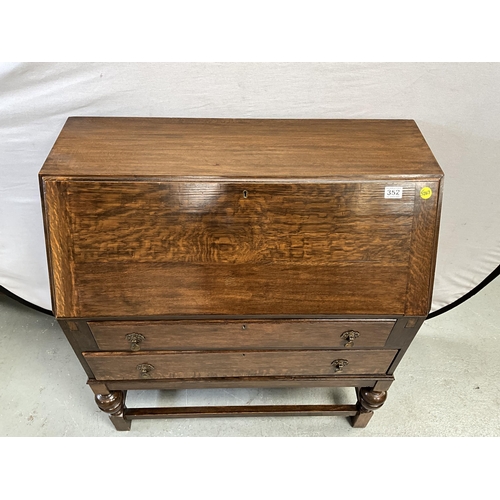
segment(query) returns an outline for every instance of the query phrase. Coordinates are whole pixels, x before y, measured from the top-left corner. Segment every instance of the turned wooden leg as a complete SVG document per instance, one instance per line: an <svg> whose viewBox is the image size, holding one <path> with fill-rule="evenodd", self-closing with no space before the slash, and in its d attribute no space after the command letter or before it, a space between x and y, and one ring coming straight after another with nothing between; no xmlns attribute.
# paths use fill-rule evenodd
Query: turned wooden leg
<svg viewBox="0 0 500 500"><path fill-rule="evenodd" d="M96 403L101 410L109 414L111 421L117 430L124 431L130 430L131 424L130 420L125 419L124 415L125 405L126 391L109 391L105 383L90 378L87 383L95 394L95 399Z"/></svg>
<svg viewBox="0 0 500 500"><path fill-rule="evenodd" d="M95 395L95 399L96 403L101 410L109 414L111 421L117 430L122 431L129 431L131 426L131 421L124 418L126 391L109 391L105 384L105 383L90 379L88 383Z"/></svg>
<svg viewBox="0 0 500 500"><path fill-rule="evenodd" d="M96 394L95 399L96 403L101 410L109 414L110 419L117 431L128 431L131 427L131 421L124 418L125 398L125 391L111 391L107 394Z"/></svg>
<svg viewBox="0 0 500 500"><path fill-rule="evenodd" d="M352 419L351 423L354 428L365 428L373 415L373 411L381 407L387 399L387 391L374 391L373 388L361 388L357 389L358 401L357 405L358 407L358 412Z"/></svg>

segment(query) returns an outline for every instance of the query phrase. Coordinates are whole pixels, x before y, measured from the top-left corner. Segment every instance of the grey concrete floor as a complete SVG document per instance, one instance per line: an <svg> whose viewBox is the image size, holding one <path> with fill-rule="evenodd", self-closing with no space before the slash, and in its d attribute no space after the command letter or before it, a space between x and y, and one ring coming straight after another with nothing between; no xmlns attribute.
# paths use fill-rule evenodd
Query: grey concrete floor
<svg viewBox="0 0 500 500"><path fill-rule="evenodd" d="M0 293L0 436L30 437L87 436L97 437L212 436L275 436L284 437L377 436L381 437L414 436L500 436L500 279L496 279L479 293L458 307L425 323L396 371L396 381L391 388L385 406L377 411L366 429L353 429L344 417L283 417L134 420L131 432L116 432L105 414L96 407L91 390L86 386L86 376L57 323L53 318L29 308ZM354 403L354 389L239 389L226 390L131 391L127 400L127 406L257 404Z"/></svg>

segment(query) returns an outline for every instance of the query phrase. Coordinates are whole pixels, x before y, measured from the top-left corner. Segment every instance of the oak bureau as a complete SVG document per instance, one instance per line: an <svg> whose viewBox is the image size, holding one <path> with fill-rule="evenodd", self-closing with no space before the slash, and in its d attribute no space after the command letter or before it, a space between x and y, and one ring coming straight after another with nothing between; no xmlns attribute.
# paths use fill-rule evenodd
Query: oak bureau
<svg viewBox="0 0 500 500"><path fill-rule="evenodd" d="M129 430L132 419L230 415L341 415L350 417L353 427L365 427L375 410L384 404L395 370L430 310L438 235L443 173L413 120L192 119L71 117L67 120L40 172L40 178L53 311L87 375L97 403L119 430ZM353 387L354 404L126 408L126 390L255 387L287 387Z"/></svg>

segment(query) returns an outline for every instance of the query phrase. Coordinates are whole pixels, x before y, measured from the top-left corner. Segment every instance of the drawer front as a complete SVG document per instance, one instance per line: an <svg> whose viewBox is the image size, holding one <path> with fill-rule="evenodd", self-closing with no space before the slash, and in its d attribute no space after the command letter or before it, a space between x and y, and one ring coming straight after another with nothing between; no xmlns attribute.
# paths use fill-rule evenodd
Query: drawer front
<svg viewBox="0 0 500 500"><path fill-rule="evenodd" d="M368 321L326 320L304 320L272 321L262 320L240 321L214 320L210 321L175 320L177 321L124 321L88 322L100 350L120 351L227 349L262 349L297 348L301 349L314 348L364 348L383 347L395 323L389 320Z"/></svg>
<svg viewBox="0 0 500 500"><path fill-rule="evenodd" d="M312 376L366 374L385 374L397 352L396 350L351 351L347 350L304 350L302 351L220 351L205 352L201 351L182 352L118 353L84 353L85 358L92 370L96 379L101 380L171 379L178 378L208 378L258 376Z"/></svg>

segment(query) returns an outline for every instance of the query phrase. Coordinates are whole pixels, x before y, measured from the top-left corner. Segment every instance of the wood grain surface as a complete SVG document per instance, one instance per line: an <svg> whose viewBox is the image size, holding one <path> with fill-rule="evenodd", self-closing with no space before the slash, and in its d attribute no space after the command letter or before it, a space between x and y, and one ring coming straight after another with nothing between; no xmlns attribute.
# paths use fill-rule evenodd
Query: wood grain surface
<svg viewBox="0 0 500 500"><path fill-rule="evenodd" d="M91 380L98 406L110 414L117 429L130 429L130 421L124 417L125 390L209 387L354 386L364 395L356 406L221 408L137 409L128 414L130 418L281 413L355 415L355 427L365 426L375 407L368 396L384 395L393 380L392 375L430 308L436 252L443 173L413 120L315 120L88 118L69 118L40 172L40 179L54 312ZM351 345L341 336L348 331L360 332ZM389 198L385 189L398 187L403 196Z"/></svg>
<svg viewBox="0 0 500 500"><path fill-rule="evenodd" d="M396 321L372 321L322 320L315 321L305 320L274 321L258 320L238 321L216 320L178 320L174 321L118 321L88 322L100 350L130 351L130 343L127 339L127 334L138 333L144 337L139 346L141 351L150 350L238 349L305 348L314 349L344 347L347 342L342 336L344 332L356 331L358 335L353 342L352 348L383 347Z"/></svg>
<svg viewBox="0 0 500 500"><path fill-rule="evenodd" d="M220 377L319 375L385 374L398 350L372 350L368 351L358 350L310 350L298 351L282 350L276 351L156 351L141 353L109 353L105 352L83 353L97 380L132 380L141 378L138 365L149 364L155 367L150 373L150 379L187 378ZM336 371L333 363L337 359L347 359L349 364L340 371Z"/></svg>
<svg viewBox="0 0 500 500"><path fill-rule="evenodd" d="M137 263L121 264L98 263L77 269L75 287L78 291L78 299L70 308L59 312L65 315L89 318L115 318L158 316L209 315L347 315L399 315L404 313L408 265L404 264L347 263L316 266L273 264L262 266L239 264L173 264Z"/></svg>
<svg viewBox="0 0 500 500"><path fill-rule="evenodd" d="M72 247L76 262L124 262L257 263L283 262L318 265L336 261L351 262L407 262L413 216L414 188L412 183L404 183L404 197L400 200L384 199L384 189L387 183L263 184L191 182L61 182L60 186L69 201L67 206L72 237Z"/></svg>
<svg viewBox="0 0 500 500"><path fill-rule="evenodd" d="M89 381L89 383L103 384L110 390L166 390L189 389L224 388L254 388L317 387L373 387L378 384L384 384L389 387L394 380L394 376L379 374L347 375L284 376L222 377L196 379L190 378L166 379L108 380L104 382Z"/></svg>
<svg viewBox="0 0 500 500"><path fill-rule="evenodd" d="M412 238L409 267L408 285L405 309L405 316L426 316L431 308L432 291L436 261L442 197L442 181L415 182L415 204L414 209L415 213L412 231ZM420 194L422 189L432 189L432 195L425 200Z"/></svg>
<svg viewBox="0 0 500 500"><path fill-rule="evenodd" d="M45 163L41 174L93 177L152 176L187 178L200 176L211 178L289 178L332 179L360 177L401 176L403 169L407 177L430 176L441 176L442 172L413 120L242 119L138 118L73 117L68 119Z"/></svg>
<svg viewBox="0 0 500 500"><path fill-rule="evenodd" d="M126 419L145 419L168 418L195 418L206 417L210 418L219 417L244 417L253 416L258 417L271 416L353 416L357 414L357 405L321 405L260 405L218 406L194 407L195 406L183 407L125 408L124 414Z"/></svg>
<svg viewBox="0 0 500 500"><path fill-rule="evenodd" d="M436 242L437 196L422 204L416 185L435 185L443 175L413 120L266 120L69 118L40 174L44 200L54 311L58 318L174 316L191 315L403 315L424 316L429 306ZM386 199L383 189L395 185L403 188L402 199Z"/></svg>
<svg viewBox="0 0 500 500"><path fill-rule="evenodd" d="M246 183L97 181L49 179L44 180L46 210L51 236L58 243L52 246L55 300L59 317L90 317L205 314L403 314L413 221L414 182L398 181L403 190L403 199L385 199L384 192L387 182L341 182L305 184L259 183L248 187Z"/></svg>

